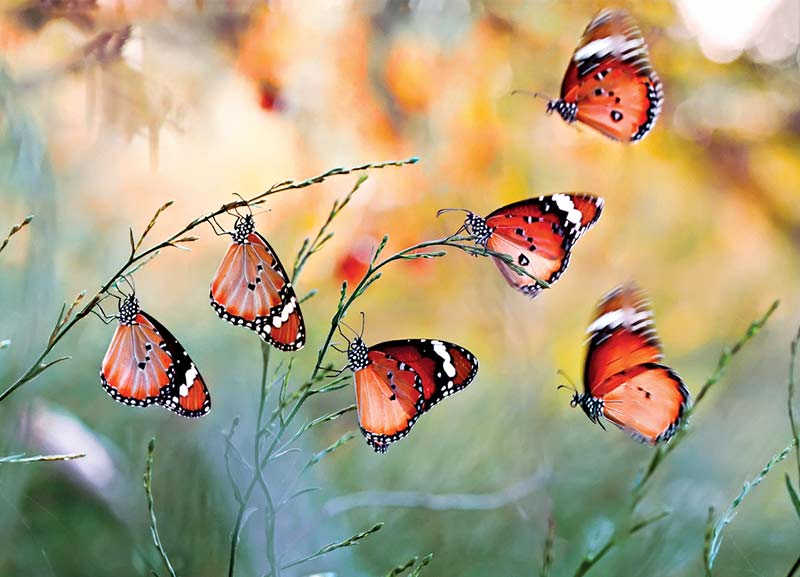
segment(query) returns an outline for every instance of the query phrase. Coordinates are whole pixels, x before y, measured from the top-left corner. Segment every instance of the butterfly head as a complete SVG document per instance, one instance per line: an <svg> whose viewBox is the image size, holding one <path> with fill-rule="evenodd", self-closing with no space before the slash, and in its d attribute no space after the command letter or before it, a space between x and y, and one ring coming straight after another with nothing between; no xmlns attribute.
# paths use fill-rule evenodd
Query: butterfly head
<svg viewBox="0 0 800 577"><path fill-rule="evenodd" d="M364 342L360 337L355 337L349 344L347 352L348 362L348 367L354 372L364 369L369 365L368 352L368 348Z"/></svg>
<svg viewBox="0 0 800 577"><path fill-rule="evenodd" d="M572 123L576 120L578 108L577 103L573 102L571 103L561 99L556 99L548 101L546 112L549 114L556 112L568 123Z"/></svg>
<svg viewBox="0 0 800 577"><path fill-rule="evenodd" d="M119 310L119 320L120 324L130 325L133 324L136 317L141 311L138 300L132 293L131 295L120 301Z"/></svg>
<svg viewBox="0 0 800 577"><path fill-rule="evenodd" d="M254 220L252 213L238 216L234 226L233 241L239 243L244 243L249 235L254 232L255 228Z"/></svg>
<svg viewBox="0 0 800 577"><path fill-rule="evenodd" d="M468 212L464 222L464 226L468 233L473 236L476 243L485 246L492 232L492 230L487 224L484 218L474 213Z"/></svg>

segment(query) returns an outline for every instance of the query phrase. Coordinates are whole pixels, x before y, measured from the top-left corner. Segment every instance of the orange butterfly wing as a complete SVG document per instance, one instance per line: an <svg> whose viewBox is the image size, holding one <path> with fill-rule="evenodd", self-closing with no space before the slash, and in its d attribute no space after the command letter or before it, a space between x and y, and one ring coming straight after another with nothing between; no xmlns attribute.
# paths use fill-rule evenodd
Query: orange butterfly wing
<svg viewBox="0 0 800 577"><path fill-rule="evenodd" d="M551 102L547 110L556 110L569 122L578 120L616 140L637 141L643 138L652 128L661 110L663 99L663 88L660 80L650 63L646 43L633 18L624 10L604 10L588 26L570 62L562 84L560 100Z"/></svg>
<svg viewBox="0 0 800 577"><path fill-rule="evenodd" d="M555 194L521 201L496 210L486 218L486 225L490 232L486 244L489 250L510 255L517 265L535 277L549 283L557 281L568 266L572 248L577 240L596 222L602 211L604 199L586 194ZM536 281L517 272L501 259L494 258L495 264L512 287L532 297L536 296L542 288Z"/></svg>
<svg viewBox="0 0 800 577"><path fill-rule="evenodd" d="M644 363L619 373L609 379L611 383L610 390L603 398L603 412L606 418L621 428L627 431L635 438L643 442L653 444L670 439L678 429L682 418L689 402L689 393L679 376L669 368L655 363Z"/></svg>
<svg viewBox="0 0 800 577"><path fill-rule="evenodd" d="M356 402L360 427L367 442L377 452L385 452L391 442L398 440L407 434L420 415L424 404L422 385L420 378L414 370L380 351L368 351L369 365L355 372Z"/></svg>
<svg viewBox="0 0 800 577"><path fill-rule="evenodd" d="M133 406L147 406L155 402L164 391L169 388L173 367L173 361L167 350L162 336L154 325L141 314L136 314L132 324L118 324L102 363L101 378L103 387L110 396L119 402Z"/></svg>

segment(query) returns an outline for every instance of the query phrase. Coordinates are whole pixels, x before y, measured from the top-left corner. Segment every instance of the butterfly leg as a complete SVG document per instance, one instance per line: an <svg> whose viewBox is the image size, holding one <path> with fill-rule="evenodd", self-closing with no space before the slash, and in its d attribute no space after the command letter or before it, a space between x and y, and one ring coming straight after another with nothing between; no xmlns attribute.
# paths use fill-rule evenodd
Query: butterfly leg
<svg viewBox="0 0 800 577"><path fill-rule="evenodd" d="M211 216L208 221L207 221L211 227L214 233L218 236L225 236L231 234L222 227L217 221L215 216Z"/></svg>
<svg viewBox="0 0 800 577"><path fill-rule="evenodd" d="M109 315L103 310L101 302L96 303L96 308L101 309L99 314L93 307L91 310L92 313L100 319L106 326L118 318L114 315Z"/></svg>

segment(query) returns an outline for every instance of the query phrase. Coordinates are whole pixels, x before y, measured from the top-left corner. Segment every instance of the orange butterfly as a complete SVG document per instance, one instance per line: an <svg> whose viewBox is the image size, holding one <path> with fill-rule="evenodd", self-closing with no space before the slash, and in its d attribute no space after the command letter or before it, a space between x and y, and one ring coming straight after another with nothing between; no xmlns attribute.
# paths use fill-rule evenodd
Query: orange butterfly
<svg viewBox="0 0 800 577"><path fill-rule="evenodd" d="M237 217L233 232L218 233L232 236L232 240L212 281L210 292L211 305L220 317L234 325L243 326L256 332L263 340L282 351L298 351L305 345L306 331L298 301L288 275L275 252L263 236L255 230L253 216L248 214Z"/></svg>
<svg viewBox="0 0 800 577"><path fill-rule="evenodd" d="M572 249L580 237L595 224L602 212L604 202L602 198L587 194L559 193L522 200L497 209L484 218L468 210L463 227L475 238L475 242L494 252L510 255L515 264L537 278L551 284L558 280L566 270L569 263ZM509 266L504 260L493 257L495 264L511 287L532 298L542 290L542 286L531 277L521 274ZM441 209L438 214L450 211L464 209Z"/></svg>
<svg viewBox="0 0 800 577"><path fill-rule="evenodd" d="M578 120L615 140L638 141L645 137L653 127L662 108L663 92L661 81L651 66L645 41L633 18L625 10L606 10L599 13L588 25L570 62L562 83L560 98L548 101L547 113L557 112L568 124Z"/></svg>
<svg viewBox="0 0 800 577"><path fill-rule="evenodd" d="M435 339L413 339L386 341L367 348L360 335L349 343L347 353L348 367L354 373L358 417L361 430L367 442L376 452L385 453L391 443L407 435L419 417L445 398L467 387L478 373L478 360L471 352L455 344Z"/></svg>
<svg viewBox="0 0 800 577"><path fill-rule="evenodd" d="M636 439L652 445L669 440L680 428L684 414L692 400L681 378L670 368L661 364L662 349L654 327L652 312L642 291L633 285L624 285L613 290L600 301L593 321L586 331L590 334L584 372L585 393L574 393L570 406L580 406L592 422L602 425L601 416L628 432Z"/></svg>
<svg viewBox="0 0 800 577"><path fill-rule="evenodd" d="M177 339L156 319L141 309L136 296L132 294L120 302L117 318L119 322L102 363L101 378L103 387L114 400L128 405L143 407L156 403L182 416L193 418L200 417L208 413L211 407L210 393L195 364Z"/></svg>

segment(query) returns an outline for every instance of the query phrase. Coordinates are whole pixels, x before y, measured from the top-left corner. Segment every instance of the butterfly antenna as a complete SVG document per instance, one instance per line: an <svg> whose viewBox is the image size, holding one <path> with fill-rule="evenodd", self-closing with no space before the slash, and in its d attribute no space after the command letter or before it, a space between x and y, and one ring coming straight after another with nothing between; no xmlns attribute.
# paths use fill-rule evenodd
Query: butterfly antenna
<svg viewBox="0 0 800 577"><path fill-rule="evenodd" d="M359 339L362 339L364 333L365 327L365 313L361 310L361 315L362 319L361 328L359 335Z"/></svg>
<svg viewBox="0 0 800 577"><path fill-rule="evenodd" d="M472 211L462 208L444 208L446 209L442 209L438 210L436 214L437 218L443 214L450 212L455 212L459 211L464 212L468 214L472 214Z"/></svg>
<svg viewBox="0 0 800 577"><path fill-rule="evenodd" d="M248 201L241 195L238 193L233 193L233 195L237 197L242 201L244 207L245 206L248 210L249 213L252 217L252 210L249 205ZM238 216L243 216L238 212L237 208L239 207L233 207L236 212Z"/></svg>
<svg viewBox="0 0 800 577"><path fill-rule="evenodd" d="M349 329L356 337L360 337L359 336L358 332L353 329L350 325L343 320L341 320L340 323L342 325Z"/></svg>
<svg viewBox="0 0 800 577"><path fill-rule="evenodd" d="M561 376L569 382L569 386L565 385L558 385L557 389L567 388L573 390L573 392L578 393L578 390L574 382L563 370L559 369L556 373Z"/></svg>
<svg viewBox="0 0 800 577"><path fill-rule="evenodd" d="M539 92L535 92L524 90L512 90L511 95L521 94L529 96L533 98L540 98L549 101L553 100L552 98L544 94Z"/></svg>
<svg viewBox="0 0 800 577"><path fill-rule="evenodd" d="M126 298L134 294L135 294L135 287L129 279L127 275L121 275L119 279L114 282L113 286L122 296ZM122 281L129 287L131 291L131 295L125 293L120 287L120 281Z"/></svg>
<svg viewBox="0 0 800 577"><path fill-rule="evenodd" d="M261 210L257 212L252 210L252 205L251 207L248 203L248 207L250 208L251 212L254 216L265 213L266 212L271 212L271 208L265 206L259 207L262 209Z"/></svg>

